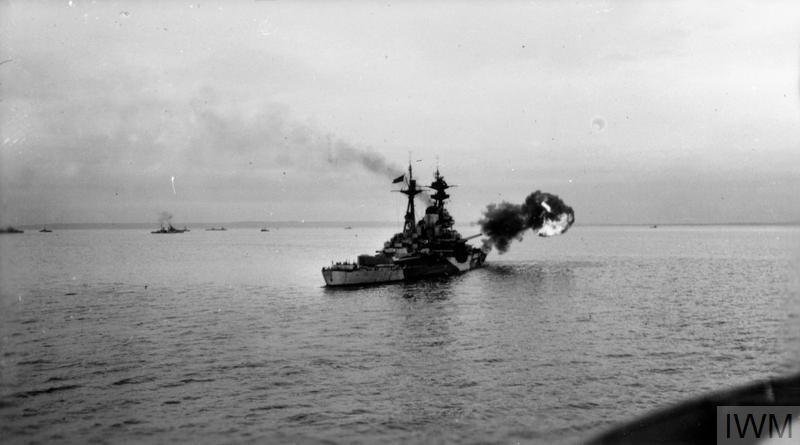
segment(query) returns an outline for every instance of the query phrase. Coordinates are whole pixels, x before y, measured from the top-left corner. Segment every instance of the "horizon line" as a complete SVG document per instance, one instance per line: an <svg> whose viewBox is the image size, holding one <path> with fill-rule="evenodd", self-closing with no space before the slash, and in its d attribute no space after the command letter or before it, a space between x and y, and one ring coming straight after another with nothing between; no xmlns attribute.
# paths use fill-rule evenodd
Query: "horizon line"
<svg viewBox="0 0 800 445"><path fill-rule="evenodd" d="M190 222L174 224L178 226L197 227L229 226L234 227L268 227L272 226L307 227L317 227L322 226L326 227L349 226L374 227L397 226L397 221L313 220L301 220L255 221L240 221ZM800 226L800 221L766 222L762 221L736 222L657 222L623 223L593 222L581 223L576 221L574 226L606 226L631 227L646 226L650 227L669 226ZM0 229L11 227L24 229L49 228L74 229L89 228L120 228L159 227L160 223L148 222L65 222L67 223L0 225ZM472 221L461 226L474 226L479 225L478 221Z"/></svg>

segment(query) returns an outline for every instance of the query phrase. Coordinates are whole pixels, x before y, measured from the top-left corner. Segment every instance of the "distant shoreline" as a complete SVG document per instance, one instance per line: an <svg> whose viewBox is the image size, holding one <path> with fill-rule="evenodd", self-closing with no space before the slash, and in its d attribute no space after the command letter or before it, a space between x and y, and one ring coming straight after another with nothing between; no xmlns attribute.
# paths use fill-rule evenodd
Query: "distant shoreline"
<svg viewBox="0 0 800 445"><path fill-rule="evenodd" d="M245 221L241 222L200 222L173 222L173 226L180 228L187 227L191 229L203 230L207 228L224 226L229 229L236 229L240 228L253 229L266 228L270 229L291 228L394 228L398 227L398 222L364 221L279 221L264 222ZM635 223L576 223L575 226L590 227L638 227L651 228L721 226L738 227L753 226L796 227L800 226L800 222L738 222L736 223ZM11 225L15 228L28 231L37 231L45 227L52 230L86 230L109 229L151 229L160 227L157 222L150 223L63 223L28 225ZM467 226L478 226L474 222Z"/></svg>

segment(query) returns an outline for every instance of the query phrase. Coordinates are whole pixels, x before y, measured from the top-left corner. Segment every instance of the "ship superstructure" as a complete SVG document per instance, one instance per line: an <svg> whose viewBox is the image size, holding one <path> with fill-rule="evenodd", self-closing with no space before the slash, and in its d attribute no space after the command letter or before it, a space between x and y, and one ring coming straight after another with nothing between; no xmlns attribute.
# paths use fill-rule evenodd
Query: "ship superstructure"
<svg viewBox="0 0 800 445"><path fill-rule="evenodd" d="M150 232L153 234L172 234L183 233L189 231L187 228L181 229L177 229L173 227L171 223L162 223L161 227L157 230Z"/></svg>
<svg viewBox="0 0 800 445"><path fill-rule="evenodd" d="M445 207L445 201L450 197L445 191L450 188L437 168L434 176L434 180L428 188L434 192L430 196L430 203L425 210L423 217L417 222L415 211L415 197L424 192L413 177L412 168L409 164L408 173L396 179L395 182L404 181L404 187L399 191L407 196L408 201L405 213L403 231L393 235L375 255L359 255L356 263L338 262L321 270L327 286L355 285L419 279L429 277L458 274L481 266L485 260L488 251L467 244L468 240L480 236L480 234L464 238L453 228L454 221Z"/></svg>

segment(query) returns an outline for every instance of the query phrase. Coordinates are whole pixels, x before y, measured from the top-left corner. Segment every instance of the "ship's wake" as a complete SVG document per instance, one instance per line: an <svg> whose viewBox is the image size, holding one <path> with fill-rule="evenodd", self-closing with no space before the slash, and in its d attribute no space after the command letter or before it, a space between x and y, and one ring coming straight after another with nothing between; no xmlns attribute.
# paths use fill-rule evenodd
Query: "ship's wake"
<svg viewBox="0 0 800 445"><path fill-rule="evenodd" d="M483 240L485 248L490 249L494 247L501 253L506 253L512 240L521 240L524 232L530 229L539 236L546 237L562 234L566 232L574 222L575 218L573 209L562 201L558 196L537 190L529 195L523 204L515 204L503 201L499 204L489 204L484 212L484 217L479 221L483 232L488 238Z"/></svg>

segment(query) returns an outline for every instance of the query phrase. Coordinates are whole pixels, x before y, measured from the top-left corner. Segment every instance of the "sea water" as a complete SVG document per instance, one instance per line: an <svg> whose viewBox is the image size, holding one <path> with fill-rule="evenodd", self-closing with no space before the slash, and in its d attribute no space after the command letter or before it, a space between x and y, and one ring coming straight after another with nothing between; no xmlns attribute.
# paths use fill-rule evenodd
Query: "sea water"
<svg viewBox="0 0 800 445"><path fill-rule="evenodd" d="M154 236L145 230L63 230L0 236L0 436L3 442L116 443L125 442L254 443L488 443L575 443L644 413L711 391L798 371L798 227L762 226L713 226L605 227L575 226L564 236L544 239L529 235L503 255L492 251L484 268L450 278L349 289L324 288L320 267L376 250L395 231L390 228L281 228L262 233L257 228ZM461 228L465 236L478 230Z"/></svg>

